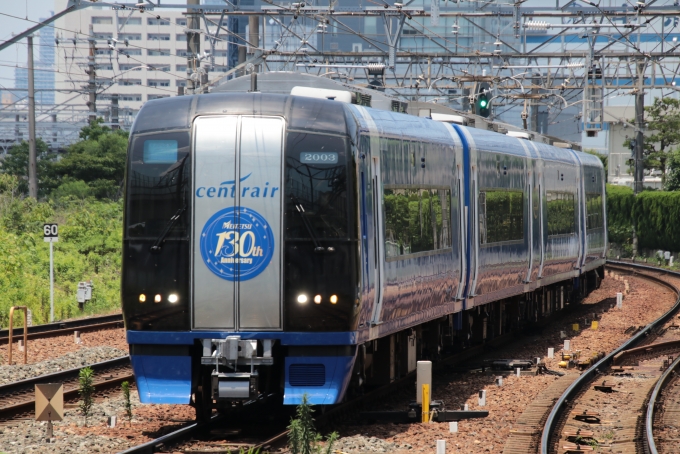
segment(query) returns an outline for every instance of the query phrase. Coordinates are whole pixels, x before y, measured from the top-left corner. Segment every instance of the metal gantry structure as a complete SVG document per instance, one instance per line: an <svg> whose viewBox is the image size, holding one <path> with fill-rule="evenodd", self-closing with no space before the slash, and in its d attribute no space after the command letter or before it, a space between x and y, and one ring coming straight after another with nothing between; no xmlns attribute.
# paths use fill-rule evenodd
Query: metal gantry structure
<svg viewBox="0 0 680 454"><path fill-rule="evenodd" d="M270 0L211 0L209 5L196 0L181 3L149 0L137 3L70 0L67 10L0 45L0 50L65 14L92 6L108 6L124 11L154 12L168 7L187 11L187 92L206 92L226 79L251 72L298 71L374 88L401 99L443 103L462 111L471 110L482 86L490 102L491 117L539 131L539 110L546 114L548 124L568 119L581 125L590 136L604 128L604 106L619 96L636 103L638 114L635 119L620 117L619 122L630 123L637 135L635 161L642 162L643 103L646 95L677 96L676 78L680 67L679 16L678 0L622 1L555 0L554 5L546 5L547 1L508 1L406 0L400 3L387 0L314 0L303 2L286 2ZM208 69L214 65L214 43L227 38L235 57L231 69L208 81ZM82 90L91 98L90 111L102 86L89 77ZM248 33L232 25L241 20L248 23ZM641 164L635 178L636 188L642 187Z"/></svg>

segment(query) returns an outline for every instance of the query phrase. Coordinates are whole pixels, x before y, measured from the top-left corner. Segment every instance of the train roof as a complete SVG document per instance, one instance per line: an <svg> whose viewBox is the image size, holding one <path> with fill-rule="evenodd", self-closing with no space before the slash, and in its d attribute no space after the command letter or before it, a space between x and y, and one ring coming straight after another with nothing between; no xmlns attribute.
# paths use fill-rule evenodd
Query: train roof
<svg viewBox="0 0 680 454"><path fill-rule="evenodd" d="M392 111L376 109L324 99L269 93L240 93L226 92L164 98L146 102L132 125L131 134L176 129L189 129L194 116L215 114L270 115L285 115L289 120L288 128L348 134L347 121L349 116L355 119L359 128L368 131L370 117L381 134L418 140L432 140L447 143L458 135L451 133L451 125L429 119ZM539 142L529 141L482 129L462 126L456 126L475 147L526 157L528 148L530 155L535 155L534 150L544 159L575 164L575 157L584 165L602 167L600 159L587 153L569 151Z"/></svg>
<svg viewBox="0 0 680 454"><path fill-rule="evenodd" d="M437 141L444 143L450 143L455 134L451 134L451 125L435 121L428 119L391 111L387 111L346 104L349 108L357 122L360 130L369 132L374 126L381 135L397 137L407 140Z"/></svg>
<svg viewBox="0 0 680 454"><path fill-rule="evenodd" d="M249 93L213 93L207 94L167 98L149 101L142 107L130 131L136 133L189 128L194 117L200 115L259 115L286 116L289 120L288 128L321 131L347 135L345 109L348 104L320 99L277 94Z"/></svg>

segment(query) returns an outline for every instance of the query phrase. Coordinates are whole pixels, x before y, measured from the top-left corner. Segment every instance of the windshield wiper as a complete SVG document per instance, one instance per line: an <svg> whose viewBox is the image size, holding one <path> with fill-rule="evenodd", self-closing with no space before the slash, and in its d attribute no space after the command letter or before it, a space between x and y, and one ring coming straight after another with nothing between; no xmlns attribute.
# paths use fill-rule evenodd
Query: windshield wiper
<svg viewBox="0 0 680 454"><path fill-rule="evenodd" d="M149 250L152 253L156 253L160 252L162 248L161 244L165 239L168 234L180 218L184 211L186 210L187 206L185 205L177 211L170 219L162 232L152 245Z"/></svg>
<svg viewBox="0 0 680 454"><path fill-rule="evenodd" d="M306 217L304 208L297 198L293 197L294 206L299 214L308 233L314 245L314 253L323 253L327 252L331 253L335 251L334 247L330 246L326 248L321 245L313 232L313 228Z"/></svg>

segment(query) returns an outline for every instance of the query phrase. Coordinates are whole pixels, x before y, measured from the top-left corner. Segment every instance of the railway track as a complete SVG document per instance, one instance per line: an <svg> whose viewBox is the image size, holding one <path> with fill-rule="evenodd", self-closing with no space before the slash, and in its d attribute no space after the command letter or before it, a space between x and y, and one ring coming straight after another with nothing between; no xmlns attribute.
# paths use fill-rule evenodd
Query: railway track
<svg viewBox="0 0 680 454"><path fill-rule="evenodd" d="M221 422L225 421L224 417L217 415L204 424L193 423L144 444L132 447L119 454L144 454L158 452L166 452L163 450L194 438L203 439L201 448L190 448L180 451L188 454L215 453L227 453L238 452L241 447L247 452L249 448L267 450L286 445L288 432L283 428L275 433L265 434L259 434L255 442L248 431L242 434L233 434L227 437L229 441L213 442L210 438L220 438L221 433L218 429L215 437L210 436L211 431ZM364 409L370 409L387 397L408 387L414 386L415 371L386 386L382 387L342 404L335 406L331 409L320 414L315 412L316 427L323 431L338 422L358 413ZM442 367L453 366L469 360L483 353L485 346L478 345L451 356L437 363L435 371ZM513 333L509 333L495 339L487 345L502 345L512 339ZM258 402L253 401L245 403L244 407L253 406ZM240 418L248 415L229 415L231 419ZM282 427L286 425L289 419L285 419ZM172 449L167 452L177 452L177 449Z"/></svg>
<svg viewBox="0 0 680 454"><path fill-rule="evenodd" d="M654 441L652 429L655 415L655 405L648 406L648 402L656 402L662 387L674 374L680 353L680 340L662 342L664 334L670 328L679 328L671 319L680 309L680 291L667 277L680 278L680 273L670 272L659 273L658 269L643 265L618 262L608 262L608 267L634 273L672 289L677 298L675 304L659 318L645 326L639 328L632 337L573 380L558 397L556 392L547 397L557 400L545 419L541 434L540 454L558 454L566 452L585 452L597 450L607 446L617 453L658 452L649 450Z"/></svg>
<svg viewBox="0 0 680 454"><path fill-rule="evenodd" d="M123 328L123 323L122 314L114 314L110 315L100 316L33 326L28 328L28 339L45 338L69 334L76 330L83 332L115 328ZM9 329L0 330L0 345L5 345L8 343L9 333ZM23 339L23 330L15 328L13 331L13 338L16 340Z"/></svg>
<svg viewBox="0 0 680 454"><path fill-rule="evenodd" d="M127 454L133 454L163 452L167 449L171 452L177 452L177 445L192 439L203 439L202 448L191 448L178 450L187 454L218 453L239 452L240 447L246 450L251 448L263 450L285 445L287 439L288 431L283 429L276 434L262 435L255 441L242 434L221 437L229 441L213 442L209 441L211 429L224 420L216 417L209 422L202 424L194 423L181 428L173 432L138 446L132 447L122 453ZM373 409L387 398L394 394L415 387L415 371L394 382L337 406L320 414L315 412L316 427L324 433L332 431L332 427L338 423L357 416L362 410ZM510 332L494 339L484 345L477 345L443 359L435 363L433 372L438 372L446 368L468 362L484 354L490 348L497 348L515 340L516 333ZM540 324L547 324L552 322L554 318L546 318ZM229 416L225 419L234 419L234 416ZM257 423L261 426L261 419ZM220 438L218 434L213 438ZM201 433L209 436L200 436ZM174 445L174 449L169 448Z"/></svg>
<svg viewBox="0 0 680 454"><path fill-rule="evenodd" d="M581 375L566 375L558 379L538 396L518 421L518 427L525 427L512 432L517 443L507 443L505 453L524 452L560 453L565 452L558 439L549 438L550 445L546 444L546 435L559 426L575 411L583 414L583 408L570 408L568 414L564 413L566 406L585 394L601 397L609 394L598 389L616 388L617 382L601 373L609 366L623 364L611 371L625 377L631 369L625 364L645 361L649 363L638 369L648 375L647 386L633 391L631 404L645 410L651 390L668 366L668 355L680 356L680 340L652 345L645 345L663 334L660 329L680 308L680 301L676 301L672 309L655 321L644 327L640 327L632 337L620 347L602 359ZM284 444L287 438L287 431L283 430L276 434L261 438L257 441L248 440L247 436L237 435L226 437L229 441L211 442L209 437L196 437L200 433L208 433L222 421L216 416L209 423L201 424L194 423L150 442L125 450L125 454L158 452L167 450L176 451L177 445L191 439L209 439L198 447L181 448L181 452L189 453L218 452L238 452L239 448L271 449ZM317 427L328 427L365 408L404 387L412 385L413 376L407 376L388 387L381 388L358 399L338 406L317 417ZM617 432L622 437L629 436L634 450L621 452L641 452L640 435L644 418L622 421ZM677 296L680 291L663 279L665 274L651 267L640 266L637 274L672 289ZM483 347L479 346L464 351L444 361L449 365L455 365L483 353ZM571 438L585 444L577 446L587 449L594 447L585 443L589 438L586 429L570 428L565 432L574 432ZM608 266L631 272L629 264L611 263ZM680 412L680 394L674 402L678 405L672 411ZM495 340L500 345L508 340L504 336ZM536 440L533 449L528 442L531 439ZM543 446L552 446L551 450L543 450ZM565 430L561 430L555 435L562 435ZM659 420L658 412L652 416ZM667 375L673 381L673 373ZM675 275L680 281L680 273Z"/></svg>
<svg viewBox="0 0 680 454"><path fill-rule="evenodd" d="M64 389L64 402L78 398L78 379L80 368L76 368L40 376L0 386L0 424L5 424L18 419L32 418L35 407L35 385L43 383L63 383ZM105 391L114 387L125 381L134 381L131 364L128 356L89 365L95 371L94 386L97 392Z"/></svg>
<svg viewBox="0 0 680 454"><path fill-rule="evenodd" d="M680 444L676 434L663 434L667 428L676 426L680 410L680 386L678 373L680 366L680 355L678 355L658 380L650 396L645 414L645 452L649 454L668 453L678 452Z"/></svg>

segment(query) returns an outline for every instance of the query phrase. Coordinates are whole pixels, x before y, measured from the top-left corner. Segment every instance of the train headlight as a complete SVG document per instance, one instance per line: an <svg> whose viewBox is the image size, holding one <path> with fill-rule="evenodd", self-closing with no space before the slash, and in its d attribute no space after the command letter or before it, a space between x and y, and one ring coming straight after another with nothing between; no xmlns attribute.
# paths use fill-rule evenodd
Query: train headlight
<svg viewBox="0 0 680 454"><path fill-rule="evenodd" d="M173 293L168 296L168 301L171 303L177 303L178 301L178 295Z"/></svg>
<svg viewBox="0 0 680 454"><path fill-rule="evenodd" d="M322 300L322 299L321 295L317 295L314 297L314 301L316 304L320 304Z"/></svg>
<svg viewBox="0 0 680 454"><path fill-rule="evenodd" d="M307 302L307 296L304 294L300 294L299 296L298 294L297 301L298 303L303 304Z"/></svg>
<svg viewBox="0 0 680 454"><path fill-rule="evenodd" d="M139 302L142 303L146 302L146 295L144 294L140 294L139 297Z"/></svg>
<svg viewBox="0 0 680 454"><path fill-rule="evenodd" d="M156 294L154 298L154 302L156 303L160 303L162 300L162 298L160 294Z"/></svg>
<svg viewBox="0 0 680 454"><path fill-rule="evenodd" d="M331 295L330 300L330 301L332 304L336 304L338 302L338 298L337 295Z"/></svg>

